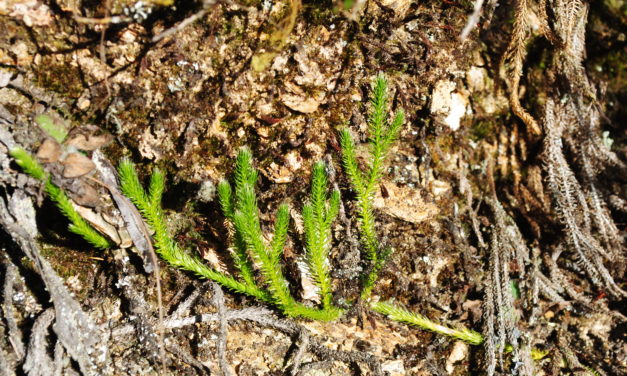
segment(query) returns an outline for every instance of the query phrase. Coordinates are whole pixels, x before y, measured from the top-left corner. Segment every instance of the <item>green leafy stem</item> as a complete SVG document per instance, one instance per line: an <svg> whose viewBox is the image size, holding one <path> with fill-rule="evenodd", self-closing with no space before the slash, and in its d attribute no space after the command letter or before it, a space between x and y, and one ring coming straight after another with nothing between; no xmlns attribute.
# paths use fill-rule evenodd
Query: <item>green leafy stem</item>
<svg viewBox="0 0 627 376"><path fill-rule="evenodd" d="M297 301L292 295L289 284L282 270L283 251L288 235L290 217L288 205L282 204L275 213L274 230L269 242L262 231L255 189L258 177L250 150L244 148L238 154L235 167L233 185L225 180L218 185L218 196L221 208L232 230L232 257L236 273L229 275L207 266L196 253L181 249L169 233L166 216L161 205L165 184L165 175L156 168L151 175L147 190L142 186L134 164L124 158L118 168L121 190L137 207L146 223L152 228L155 251L169 264L204 278L213 280L233 291L251 296L276 307L287 316L329 321L339 318L344 311L334 304L329 255L332 245L332 223L339 213L340 191L328 189L328 178L325 163L319 162L313 165L310 196L302 208L307 271L317 287L320 303L316 308ZM377 234L373 205L374 196L384 171L386 157L404 121L403 111L399 111L389 121L388 116L388 104L387 80L381 75L375 79L368 118L370 155L365 167L361 167L357 157L356 146L347 128L341 131L342 158L344 167L357 197L357 208L361 242L369 264L362 278L361 299L368 302L372 309L396 321L403 322L476 345L484 342L481 334L468 329L448 327L388 303L370 301L372 291L386 260L392 252L392 248L382 246ZM71 222L69 229L84 238L95 247L105 249L114 246L110 241L87 223L74 208L63 190L53 183L41 165L28 153L22 149L13 149L11 155L26 173L44 182L45 190L61 211Z"/></svg>
<svg viewBox="0 0 627 376"><path fill-rule="evenodd" d="M404 114L401 110L396 113L391 122L388 121L388 103L387 80L380 74L375 80L373 86L373 96L371 100L371 108L368 120L370 139L370 160L364 171L360 168L356 154L356 147L348 128L341 131L341 146L344 165L345 169L353 188L356 192L361 235L366 257L371 263L370 270L364 277L361 298L366 301L370 296L379 274L392 251L391 247L382 247L376 232L376 227L373 206L374 197L384 172L385 160L390 147L397 136L404 121Z"/></svg>
<svg viewBox="0 0 627 376"><path fill-rule="evenodd" d="M61 188L54 184L49 176L38 162L27 152L23 149L19 148L15 148L9 152L16 162L26 173L35 178L44 182L44 190L66 218L70 221L69 230L74 233L82 237L89 243L95 247L101 249L107 249L113 244L90 225L85 220L74 208L69 198Z"/></svg>

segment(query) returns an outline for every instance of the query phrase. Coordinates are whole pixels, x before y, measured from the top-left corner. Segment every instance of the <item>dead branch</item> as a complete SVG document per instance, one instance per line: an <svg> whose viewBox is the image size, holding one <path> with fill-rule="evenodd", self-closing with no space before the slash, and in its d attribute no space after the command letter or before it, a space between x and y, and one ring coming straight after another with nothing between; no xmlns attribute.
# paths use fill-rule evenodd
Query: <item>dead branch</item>
<svg viewBox="0 0 627 376"><path fill-rule="evenodd" d="M306 353L309 346L310 338L309 332L305 331L301 331L300 335L298 339L299 342L298 347L291 359L291 365L285 368L287 370L289 369L290 374L295 376L301 373L302 371L301 363L303 358Z"/></svg>
<svg viewBox="0 0 627 376"><path fill-rule="evenodd" d="M199 287L195 288L192 292L183 302L179 304L175 311L172 314L171 318L180 318L190 310L193 304L207 291L210 286L210 283L204 282Z"/></svg>
<svg viewBox="0 0 627 376"><path fill-rule="evenodd" d="M3 307L2 305L5 320L7 324L8 334L8 339L16 355L18 363L24 358L25 354L23 339L23 335L17 324L15 317L15 311L13 305L13 287L16 276L16 268L6 255L4 258L5 271L3 293Z"/></svg>
<svg viewBox="0 0 627 376"><path fill-rule="evenodd" d="M199 361L191 354L180 346L174 343L169 343L171 344L166 345L166 350L173 354L179 359L183 360L186 363L196 368L201 374L206 375L210 375L209 371L206 366Z"/></svg>
<svg viewBox="0 0 627 376"><path fill-rule="evenodd" d="M47 338L47 332L55 317L54 309L48 308L37 318L32 328L32 332L30 338L28 350L23 368L27 372L29 376L45 376L54 374L55 366L54 361L49 357L47 347L49 346Z"/></svg>
<svg viewBox="0 0 627 376"><path fill-rule="evenodd" d="M0 198L0 223L6 232L12 237L16 244L33 263L35 269L40 275L46 286L55 309L56 317L53 329L70 355L78 364L83 374L88 375L102 374L106 368L108 353L103 336L93 321L83 310L64 285L62 280L42 256L34 239L37 233L34 210L31 199L27 197L22 191L18 190L11 195L7 193L6 198Z"/></svg>
<svg viewBox="0 0 627 376"><path fill-rule="evenodd" d="M198 323L204 323L217 322L220 316L216 313L208 313L199 315L189 316L181 318L175 316L164 320L163 327L165 329L175 329L180 328ZM263 321L262 317L266 315L271 315L273 311L260 307L251 307L238 310L228 310L225 314L225 316L228 321L233 320L256 321ZM126 324L113 329L111 333L113 338L131 334L135 331L134 326L130 324Z"/></svg>
<svg viewBox="0 0 627 376"><path fill-rule="evenodd" d="M213 294L213 303L217 310L219 322L219 332L217 342L217 355L223 376L229 376L233 374L226 358L226 350L228 330L226 315L226 308L224 304L224 295L222 289L217 283L213 282L212 284Z"/></svg>

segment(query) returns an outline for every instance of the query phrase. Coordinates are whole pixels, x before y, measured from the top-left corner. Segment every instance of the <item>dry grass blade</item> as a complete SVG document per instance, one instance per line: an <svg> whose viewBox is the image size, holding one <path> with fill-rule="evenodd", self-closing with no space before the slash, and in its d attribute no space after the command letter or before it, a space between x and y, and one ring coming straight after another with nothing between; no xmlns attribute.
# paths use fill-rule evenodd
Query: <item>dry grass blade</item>
<svg viewBox="0 0 627 376"><path fill-rule="evenodd" d="M226 356L227 345L228 325L226 317L226 312L227 310L224 304L224 295L220 285L215 282L212 282L213 296L213 303L217 309L217 313L219 318L219 331L217 343L217 354L219 361L221 371L223 376L227 376L234 375L228 362Z"/></svg>

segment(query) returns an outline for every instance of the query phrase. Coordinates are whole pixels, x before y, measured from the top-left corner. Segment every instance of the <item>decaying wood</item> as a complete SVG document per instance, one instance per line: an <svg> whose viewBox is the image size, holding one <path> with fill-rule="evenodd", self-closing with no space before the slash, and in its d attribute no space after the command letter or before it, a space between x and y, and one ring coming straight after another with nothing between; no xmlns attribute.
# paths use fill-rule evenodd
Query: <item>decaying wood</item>
<svg viewBox="0 0 627 376"><path fill-rule="evenodd" d="M47 260L42 257L34 237L37 233L35 222L35 214L31 199L19 190L6 197L7 201L0 199L0 222L3 228L13 239L17 247L33 262L35 269L39 274L45 284L54 307L55 319L53 326L54 331L71 357L78 363L84 375L96 375L106 368L108 353L105 341L106 336L93 321L83 310L64 285L62 280L54 271Z"/></svg>
<svg viewBox="0 0 627 376"><path fill-rule="evenodd" d="M52 375L56 374L54 362L48 353L48 348L49 344L47 338L47 332L55 317L54 309L50 308L42 313L36 320L33 326L30 338L28 352L23 367L28 375L37 376Z"/></svg>
<svg viewBox="0 0 627 376"><path fill-rule="evenodd" d="M7 325L8 334L7 338L10 343L17 358L16 361L21 361L25 354L22 331L18 327L15 317L15 310L13 306L13 296L14 292L13 288L17 273L15 265L11 261L7 259L5 254L4 265L4 273L3 302L2 306L4 319Z"/></svg>

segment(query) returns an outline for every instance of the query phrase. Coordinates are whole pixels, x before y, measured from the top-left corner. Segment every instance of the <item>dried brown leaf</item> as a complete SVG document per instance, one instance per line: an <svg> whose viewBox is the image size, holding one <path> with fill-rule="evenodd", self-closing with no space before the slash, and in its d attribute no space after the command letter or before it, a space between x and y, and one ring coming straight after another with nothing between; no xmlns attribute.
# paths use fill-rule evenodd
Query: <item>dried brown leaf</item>
<svg viewBox="0 0 627 376"><path fill-rule="evenodd" d="M63 178L74 178L82 176L92 171L95 167L95 165L91 159L82 154L78 153L70 153L63 162L64 169L63 172Z"/></svg>
<svg viewBox="0 0 627 376"><path fill-rule="evenodd" d="M91 185L81 180L77 194L72 194L71 197L78 205L89 207L96 207L100 205L100 196L97 190Z"/></svg>
<svg viewBox="0 0 627 376"><path fill-rule="evenodd" d="M46 138L42 144L39 148L37 153L37 157L41 162L46 163L52 163L58 161L62 153L61 146L57 141L52 138Z"/></svg>
<svg viewBox="0 0 627 376"><path fill-rule="evenodd" d="M104 234L120 247L124 248L123 242L116 228L105 220L100 214L98 214L93 210L82 206L74 205L75 210L87 221L96 229L100 232Z"/></svg>
<svg viewBox="0 0 627 376"><path fill-rule="evenodd" d="M93 135L95 134L78 134L70 137L65 143L66 145L70 145L75 147L81 150L88 151L92 151L97 149L108 144L112 140L112 136L109 134Z"/></svg>

